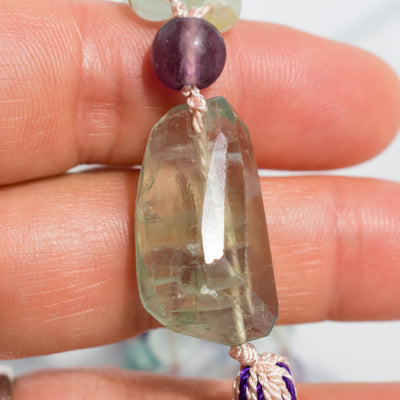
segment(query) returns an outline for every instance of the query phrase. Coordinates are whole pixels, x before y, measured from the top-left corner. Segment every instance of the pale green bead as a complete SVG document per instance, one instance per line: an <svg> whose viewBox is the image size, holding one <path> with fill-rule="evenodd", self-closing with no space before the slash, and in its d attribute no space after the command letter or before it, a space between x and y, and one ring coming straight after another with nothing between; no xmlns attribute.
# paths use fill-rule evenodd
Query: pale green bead
<svg viewBox="0 0 400 400"><path fill-rule="evenodd" d="M213 7L212 11L204 17L207 20L215 26L222 32L226 31L232 27L235 23L239 17L241 9L241 0L184 0L183 2L188 10L192 7L199 7L203 6L208 3L212 5Z"/></svg>
<svg viewBox="0 0 400 400"><path fill-rule="evenodd" d="M182 0L182 2L188 11L192 7L201 7L208 3L213 6L212 11L204 18L213 24L222 32L226 31L234 25L240 15L241 5L241 0ZM172 17L172 14L169 0L129 0L130 3L133 9L141 18L152 21L163 21Z"/></svg>
<svg viewBox="0 0 400 400"><path fill-rule="evenodd" d="M128 0L131 6L138 16L146 20L153 21L163 21L168 19L172 17L170 2L167 0Z"/></svg>

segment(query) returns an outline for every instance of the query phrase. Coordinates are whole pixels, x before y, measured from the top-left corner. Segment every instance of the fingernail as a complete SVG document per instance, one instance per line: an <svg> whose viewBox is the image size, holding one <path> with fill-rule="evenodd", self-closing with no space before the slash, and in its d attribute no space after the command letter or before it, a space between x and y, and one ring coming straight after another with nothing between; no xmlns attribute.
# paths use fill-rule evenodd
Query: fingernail
<svg viewBox="0 0 400 400"><path fill-rule="evenodd" d="M0 400L12 400L12 390L13 374L12 369L6 366L0 366Z"/></svg>

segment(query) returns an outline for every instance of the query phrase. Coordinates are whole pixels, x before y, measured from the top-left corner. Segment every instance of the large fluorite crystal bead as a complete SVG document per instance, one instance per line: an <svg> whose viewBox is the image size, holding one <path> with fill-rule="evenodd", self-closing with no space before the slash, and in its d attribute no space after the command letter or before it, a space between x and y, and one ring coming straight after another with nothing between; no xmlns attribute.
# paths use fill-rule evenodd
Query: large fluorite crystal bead
<svg viewBox="0 0 400 400"><path fill-rule="evenodd" d="M181 0L188 11L192 7L201 7L209 3L212 7L210 12L204 18L214 25L222 32L226 31L234 25L240 15L241 7L241 0ZM144 19L152 21L164 21L172 17L171 6L169 0L129 0L130 4L137 15Z"/></svg>
<svg viewBox="0 0 400 400"><path fill-rule="evenodd" d="M192 117L186 105L177 106L169 112L153 127L146 149L140 177L136 207L136 255L138 282L141 298L146 309L161 323L174 331L227 345L237 345L268 335L277 317L277 299L262 198L256 165L248 132L242 121L223 97L207 100L208 110L204 118L205 126L201 134L194 134L192 127Z"/></svg>

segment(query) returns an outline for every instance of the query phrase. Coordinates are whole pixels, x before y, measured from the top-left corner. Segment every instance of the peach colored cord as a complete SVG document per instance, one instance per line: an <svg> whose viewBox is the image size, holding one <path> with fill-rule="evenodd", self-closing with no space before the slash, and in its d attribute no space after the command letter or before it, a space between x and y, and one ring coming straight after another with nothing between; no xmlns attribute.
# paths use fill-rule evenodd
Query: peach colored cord
<svg viewBox="0 0 400 400"><path fill-rule="evenodd" d="M200 134L204 126L204 116L207 111L207 105L204 96L201 94L199 89L194 85L189 85L182 88L182 93L187 99L189 110L193 117L192 127L196 134ZM213 8L212 4L207 4L202 7L192 7L188 12L183 3L178 0L170 0L173 17L185 17L204 18Z"/></svg>

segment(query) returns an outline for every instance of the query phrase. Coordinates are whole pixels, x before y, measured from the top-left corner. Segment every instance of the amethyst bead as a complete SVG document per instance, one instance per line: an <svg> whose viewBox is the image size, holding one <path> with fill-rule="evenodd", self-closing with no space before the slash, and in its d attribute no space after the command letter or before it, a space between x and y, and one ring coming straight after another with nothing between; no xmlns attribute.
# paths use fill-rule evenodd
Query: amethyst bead
<svg viewBox="0 0 400 400"><path fill-rule="evenodd" d="M167 86L172 89L180 90L187 85L196 85L200 90L209 86L219 77L224 67L226 58L226 50L224 41L218 30L212 24L202 19L185 17L183 18L174 18L162 26L156 35L153 42L151 53L153 67L159 79Z"/></svg>

